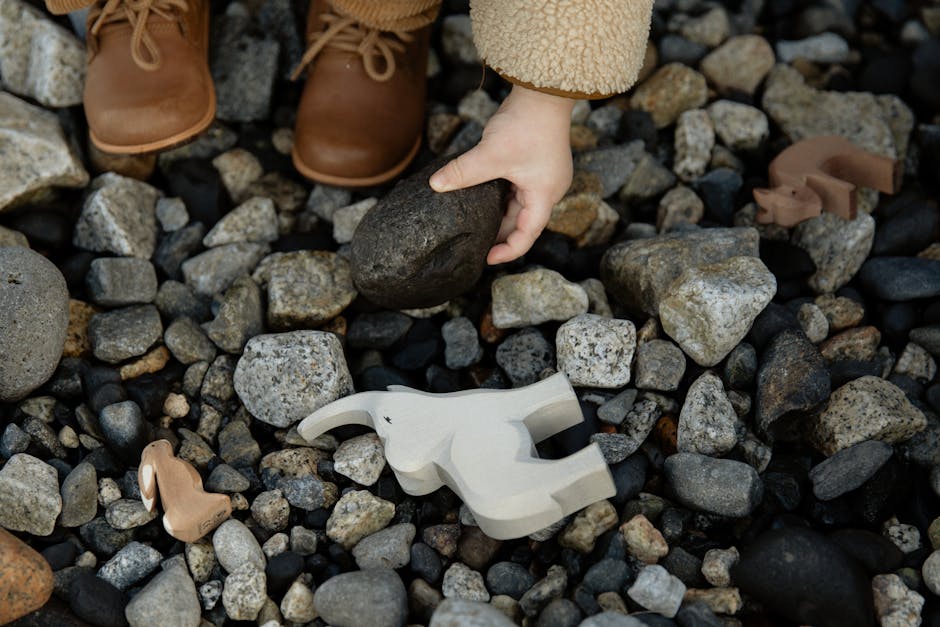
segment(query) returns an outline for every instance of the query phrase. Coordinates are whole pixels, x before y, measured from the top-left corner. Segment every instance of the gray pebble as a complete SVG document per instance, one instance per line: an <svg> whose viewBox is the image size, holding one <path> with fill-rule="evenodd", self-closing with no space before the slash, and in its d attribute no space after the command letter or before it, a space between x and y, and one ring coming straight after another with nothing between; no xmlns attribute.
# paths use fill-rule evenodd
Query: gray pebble
<svg viewBox="0 0 940 627"><path fill-rule="evenodd" d="M57 474L52 466L28 454L20 453L12 456L0 470L0 527L13 531L25 531L36 536L46 536L52 533L56 520L62 508L62 500L60 495Z"/></svg>
<svg viewBox="0 0 940 627"><path fill-rule="evenodd" d="M153 301L157 293L158 283L155 269L149 261L144 259L112 257L94 259L86 277L86 283L91 300L97 304L110 307L149 303Z"/></svg>
<svg viewBox="0 0 940 627"><path fill-rule="evenodd" d="M744 463L725 459L717 459L693 453L678 453L667 458L665 464L665 474L679 501L687 507L721 516L742 517L749 515L759 504L763 495L763 485L756 471L750 466Z"/></svg>
<svg viewBox="0 0 940 627"><path fill-rule="evenodd" d="M125 612L130 627L150 627L156 625L167 627L191 627L199 624L201 619L200 603L195 585L184 564L176 562L165 567L163 571L155 576L127 605Z"/></svg>
<svg viewBox="0 0 940 627"><path fill-rule="evenodd" d="M858 488L871 478L888 460L893 455L893 449L890 445L880 441L868 440L841 450L811 469L809 475L816 498L827 501Z"/></svg>
<svg viewBox="0 0 940 627"><path fill-rule="evenodd" d="M674 344L666 340L659 340L655 339L640 344L637 349L635 370L636 374L635 385L639 388L666 391L673 391L677 389L685 371L686 364L684 353Z"/></svg>
<svg viewBox="0 0 940 627"><path fill-rule="evenodd" d="M159 515L157 511L148 511L141 501L136 498L122 498L108 505L106 512L106 519L109 525L115 529L122 530L132 529L146 524L153 520ZM132 497L129 493L126 497Z"/></svg>
<svg viewBox="0 0 940 627"><path fill-rule="evenodd" d="M537 382L541 373L547 368L553 367L555 359L553 348L539 331L534 328L526 328L505 339L496 350L496 362L507 374L515 387L520 387Z"/></svg>
<svg viewBox="0 0 940 627"><path fill-rule="evenodd" d="M721 380L714 374L706 372L693 382L689 389L679 417L677 444L679 451L714 456L721 456L733 449L737 442L736 426L737 415L724 390Z"/></svg>
<svg viewBox="0 0 940 627"><path fill-rule="evenodd" d="M29 434L24 431L16 424L11 422L5 428L0 443L0 456L8 459L18 453L25 453L31 441Z"/></svg>
<svg viewBox="0 0 940 627"><path fill-rule="evenodd" d="M445 599L435 610L428 627L512 627L516 624L502 612L491 604L475 601L470 601L462 599Z"/></svg>
<svg viewBox="0 0 940 627"><path fill-rule="evenodd" d="M98 571L98 576L121 590L125 590L145 577L155 570L163 559L160 552L147 545L134 541L125 546Z"/></svg>
<svg viewBox="0 0 940 627"><path fill-rule="evenodd" d="M157 227L155 213L155 204L160 194L156 188L134 179L107 172L92 181L90 187L93 191L87 196L73 232L73 244L79 248L99 252L106 252L143 259L150 259L154 253L157 237Z"/></svg>
<svg viewBox="0 0 940 627"><path fill-rule="evenodd" d="M477 330L472 321L464 317L457 317L446 322L442 327L442 334L445 344L445 362L448 368L455 369L465 368L478 362L483 357L483 351L480 345Z"/></svg>
<svg viewBox="0 0 940 627"><path fill-rule="evenodd" d="M240 276L250 274L261 259L268 251L267 245L254 243L234 243L213 248L183 262L181 267L185 281L198 295L211 296L224 291Z"/></svg>
<svg viewBox="0 0 940 627"><path fill-rule="evenodd" d="M240 398L252 415L263 422L280 427L288 427L328 403L352 392L352 382L340 343L334 334L318 331L297 331L288 333L256 336L248 342L235 370L234 384Z"/></svg>
<svg viewBox="0 0 940 627"><path fill-rule="evenodd" d="M490 595L485 586L482 575L478 572L459 562L455 562L445 571L442 584L442 592L446 598L459 598L471 601L490 601Z"/></svg>
<svg viewBox="0 0 940 627"><path fill-rule="evenodd" d="M154 305L138 305L94 315L88 325L89 337L95 357L112 364L121 362L132 357L141 356L163 336L163 328L159 313Z"/></svg>
<svg viewBox="0 0 940 627"><path fill-rule="evenodd" d="M164 342L174 358L184 365L189 365L201 361L210 362L216 358L216 349L201 327L190 318L184 316L173 321L164 332Z"/></svg>
<svg viewBox="0 0 940 627"><path fill-rule="evenodd" d="M212 542L216 557L223 568L230 573L235 571L240 565L247 563L252 565L261 570L265 568L265 558L260 545L255 537L243 523L233 518L224 522L217 528L212 537Z"/></svg>
<svg viewBox="0 0 940 627"><path fill-rule="evenodd" d="M290 514L290 505L281 492L276 490L261 492L254 500L251 507L252 516L261 527L269 531L280 531L287 528Z"/></svg>
<svg viewBox="0 0 940 627"><path fill-rule="evenodd" d="M686 590L685 585L676 577L672 575L664 568L658 565L648 565L641 570L636 580L628 591L628 596L640 605L645 608L671 618L677 614Z"/></svg>
<svg viewBox="0 0 940 627"><path fill-rule="evenodd" d="M372 627L403 627L406 622L408 611L406 590L398 574L394 570L381 569L377 570L356 571L339 574L325 581L315 592L314 602L321 618L329 624L368 625Z"/></svg>
<svg viewBox="0 0 940 627"><path fill-rule="evenodd" d="M51 377L62 355L69 318L69 296L64 277L54 264L41 255L27 248L15 247L0 247L0 330L0 356L0 402L19 400L44 383Z"/></svg>
<svg viewBox="0 0 940 627"><path fill-rule="evenodd" d="M274 203L270 198L254 197L249 199L222 217L205 236L202 241L207 248L211 248L234 243L244 242L269 243L278 239L278 223Z"/></svg>
<svg viewBox="0 0 940 627"><path fill-rule="evenodd" d="M202 326L207 335L221 350L231 353L240 353L249 339L263 332L263 310L260 287L249 277L240 277L225 292L220 301L215 318Z"/></svg>
<svg viewBox="0 0 940 627"><path fill-rule="evenodd" d="M182 317L188 317L198 322L209 318L209 305L187 285L173 280L167 280L160 284L154 303L166 321Z"/></svg>
<svg viewBox="0 0 940 627"><path fill-rule="evenodd" d="M62 510L58 522L61 527L78 527L92 520L97 512L98 483L96 470L90 463L84 462L79 464L71 471L63 482L61 487L62 503Z"/></svg>
<svg viewBox="0 0 940 627"><path fill-rule="evenodd" d="M387 528L365 537L352 550L353 557L361 570L383 568L395 570L408 564L410 560L410 548L416 533L415 525L408 523L401 523Z"/></svg>
<svg viewBox="0 0 940 627"><path fill-rule="evenodd" d="M220 464L212 470L206 481L205 486L206 491L231 494L243 492L249 489L251 481L235 469L227 464Z"/></svg>
<svg viewBox="0 0 940 627"><path fill-rule="evenodd" d="M631 408L632 408L637 396L637 390L633 389L628 389L621 392L600 406L597 411L598 418L603 422L618 426L623 422Z"/></svg>
<svg viewBox="0 0 940 627"><path fill-rule="evenodd" d="M612 465L620 462L624 460L636 450L634 442L629 436L619 433L598 433L590 436L590 442L598 444L607 464Z"/></svg>
<svg viewBox="0 0 940 627"><path fill-rule="evenodd" d="M189 222L189 216L185 204L181 198L159 198L156 203L155 210L156 217L164 232L172 232L180 229L186 226Z"/></svg>
<svg viewBox="0 0 940 627"><path fill-rule="evenodd" d="M266 578L264 570L251 562L241 563L226 577L222 594L222 602L228 617L234 620L255 620L262 609L267 600L266 585Z"/></svg>

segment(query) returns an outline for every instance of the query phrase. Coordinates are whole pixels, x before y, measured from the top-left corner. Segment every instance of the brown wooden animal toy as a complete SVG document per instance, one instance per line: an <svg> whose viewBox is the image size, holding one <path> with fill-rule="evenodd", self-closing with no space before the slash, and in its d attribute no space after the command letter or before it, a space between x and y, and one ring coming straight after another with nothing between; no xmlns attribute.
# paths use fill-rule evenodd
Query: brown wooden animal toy
<svg viewBox="0 0 940 627"><path fill-rule="evenodd" d="M166 530L173 537L185 542L196 542L231 515L231 501L225 494L205 493L201 477L192 465L175 457L170 443L166 440L158 440L150 444L143 450L138 471L138 480L143 503L150 512L154 510L159 495L164 511L163 523Z"/></svg>
<svg viewBox="0 0 940 627"><path fill-rule="evenodd" d="M900 185L901 171L899 161L863 150L850 141L840 136L818 136L797 142L780 153L769 165L770 188L755 188L752 193L759 207L756 218L758 223L765 224L773 223L786 227L791 227L810 218L819 216L824 209L848 220L856 217L856 187L869 187L885 193L894 193Z"/></svg>

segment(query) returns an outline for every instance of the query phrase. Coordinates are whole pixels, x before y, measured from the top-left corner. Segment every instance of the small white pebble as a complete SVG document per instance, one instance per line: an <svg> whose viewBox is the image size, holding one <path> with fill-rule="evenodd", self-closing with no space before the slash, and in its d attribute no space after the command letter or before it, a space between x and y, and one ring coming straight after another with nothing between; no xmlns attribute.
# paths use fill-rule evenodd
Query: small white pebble
<svg viewBox="0 0 940 627"><path fill-rule="evenodd" d="M120 488L115 480L108 477L104 477L99 480L98 487L98 498L99 504L103 507L107 507L112 503L122 498L122 494Z"/></svg>
<svg viewBox="0 0 940 627"><path fill-rule="evenodd" d="M78 556L76 560L75 565L79 567L93 568L97 566L98 561L96 556L91 551L87 551Z"/></svg>
<svg viewBox="0 0 940 627"><path fill-rule="evenodd" d="M63 446L70 449L77 449L80 445L80 440L74 429L70 426L66 425L58 434L58 439Z"/></svg>
<svg viewBox="0 0 940 627"><path fill-rule="evenodd" d="M190 412L190 405L187 399L184 395L176 393L170 393L166 398L163 406L163 410L169 417L177 419L185 417Z"/></svg>

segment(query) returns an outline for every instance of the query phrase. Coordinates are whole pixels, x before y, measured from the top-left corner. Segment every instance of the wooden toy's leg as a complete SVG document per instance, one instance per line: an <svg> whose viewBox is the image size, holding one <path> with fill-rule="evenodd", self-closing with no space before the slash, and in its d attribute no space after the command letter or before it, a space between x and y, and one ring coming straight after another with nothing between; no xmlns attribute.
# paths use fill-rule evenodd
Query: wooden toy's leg
<svg viewBox="0 0 940 627"><path fill-rule="evenodd" d="M583 421L583 417L579 403L573 389L565 375L558 373L538 383L511 392L513 402L520 410L517 415L525 416L523 421L533 441L537 443ZM507 417L513 412L506 412Z"/></svg>
<svg viewBox="0 0 940 627"><path fill-rule="evenodd" d="M817 193L822 200L822 206L825 211L833 213L849 221L855 218L856 212L855 192L856 186L849 182L820 171L806 175L807 186Z"/></svg>
<svg viewBox="0 0 940 627"><path fill-rule="evenodd" d="M856 148L850 152L834 156L824 164L823 169L827 173L861 187L871 188L886 193L894 193L899 186L901 174L901 160L896 160Z"/></svg>

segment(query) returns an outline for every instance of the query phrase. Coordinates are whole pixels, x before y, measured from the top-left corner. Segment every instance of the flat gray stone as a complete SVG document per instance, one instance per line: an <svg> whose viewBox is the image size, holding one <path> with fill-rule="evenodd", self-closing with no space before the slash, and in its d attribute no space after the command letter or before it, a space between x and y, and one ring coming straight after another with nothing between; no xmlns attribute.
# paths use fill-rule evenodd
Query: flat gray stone
<svg viewBox="0 0 940 627"><path fill-rule="evenodd" d="M446 322L442 327L442 334L445 344L445 362L448 368L456 370L470 366L480 361L483 355L483 350L479 342L478 332L472 321L465 317L457 317Z"/></svg>
<svg viewBox="0 0 940 627"><path fill-rule="evenodd" d="M13 531L24 531L37 536L46 536L52 533L62 507L62 499L60 495L57 474L53 467L30 455L23 453L19 453L10 458L0 470L0 527Z"/></svg>
<svg viewBox="0 0 940 627"><path fill-rule="evenodd" d="M471 601L453 598L444 600L435 610L428 627L512 627L516 624L502 612L491 604L477 601Z"/></svg>
<svg viewBox="0 0 940 627"><path fill-rule="evenodd" d="M352 392L353 386L341 345L334 334L318 331L296 331L287 333L256 336L248 342L235 370L234 385L239 397L252 415L263 422L280 427L288 427L328 403Z"/></svg>
<svg viewBox="0 0 940 627"><path fill-rule="evenodd" d="M321 618L329 624L340 625L368 625L376 627L403 627L406 623L408 611L406 590L398 574L394 570L378 569L374 570L346 572L332 577L319 586L315 593L314 601Z"/></svg>
<svg viewBox="0 0 940 627"><path fill-rule="evenodd" d="M811 469L809 475L816 498L826 501L836 498L861 486L876 473L893 454L893 449L891 445L875 440L868 440L841 450Z"/></svg>
<svg viewBox="0 0 940 627"><path fill-rule="evenodd" d="M69 320L68 291L64 277L54 264L41 255L27 248L15 247L0 247L0 330L0 356L0 403L19 400L47 381L52 375L62 355Z"/></svg>
<svg viewBox="0 0 940 627"><path fill-rule="evenodd" d="M655 339L641 343L637 348L635 367L635 384L637 388L664 391L673 391L677 390L685 372L686 364L685 357L680 348L668 340Z"/></svg>
<svg viewBox="0 0 940 627"><path fill-rule="evenodd" d="M352 553L358 567L362 570L382 568L395 570L409 564L411 557L410 549L416 533L415 525L408 523L401 523L387 528L365 537L353 548Z"/></svg>
<svg viewBox="0 0 940 627"><path fill-rule="evenodd" d="M94 467L90 463L82 462L76 466L67 476L61 486L62 504L62 510L58 522L61 527L77 527L91 521L97 513L98 495L97 473Z"/></svg>
<svg viewBox="0 0 940 627"><path fill-rule="evenodd" d="M109 307L114 307L135 304L150 303L155 299L158 287L156 272L153 266L148 260L133 258L110 257L94 259L85 278L91 300L97 304Z"/></svg>
<svg viewBox="0 0 940 627"><path fill-rule="evenodd" d="M130 627L151 627L157 625L164 627L197 627L200 623L202 611L195 585L184 564L174 563L157 575L131 599L124 611Z"/></svg>
<svg viewBox="0 0 940 627"><path fill-rule="evenodd" d="M158 226L156 222L155 205L161 193L155 188L140 181L109 172L99 176L91 182L91 193L87 196L73 233L73 244L77 247L96 252L109 252L117 255L150 259L156 250Z"/></svg>
<svg viewBox="0 0 940 627"><path fill-rule="evenodd" d="M163 558L160 552L149 546L136 541L132 541L120 550L117 554L104 564L98 572L98 577L113 585L120 590L125 590L151 573L158 567Z"/></svg>
<svg viewBox="0 0 940 627"><path fill-rule="evenodd" d="M679 417L677 440L677 445L680 452L696 453L712 456L720 456L729 452L737 443L736 425L737 415L725 392L720 378L710 372L706 372L693 382L689 389Z"/></svg>
<svg viewBox="0 0 940 627"><path fill-rule="evenodd" d="M549 321L565 321L588 311L588 296L581 286L568 281L556 271L540 268L521 273L503 276L492 282L492 304L493 324L498 328L518 328L536 325Z"/></svg>
<svg viewBox="0 0 940 627"><path fill-rule="evenodd" d="M8 93L0 92L0 147L3 151L5 163L18 164L15 168L6 167L0 170L0 212L35 199L47 196L51 187L83 187L88 184L89 177L80 160L69 145L58 119L55 114L34 106Z"/></svg>
<svg viewBox="0 0 940 627"><path fill-rule="evenodd" d="M270 198L252 197L221 218L206 235L203 239L203 244L208 248L234 243L243 242L269 243L278 239L278 220L274 203Z"/></svg>
<svg viewBox="0 0 940 627"><path fill-rule="evenodd" d="M260 288L250 277L245 276L239 278L225 291L220 300L215 318L202 326L205 332L216 346L229 353L240 353L249 339L262 333L264 329L263 319L264 315Z"/></svg>
<svg viewBox="0 0 940 627"><path fill-rule="evenodd" d="M97 358L110 363L118 363L132 357L141 356L163 336L163 328L158 310L152 305L137 305L94 315L88 325L88 331L93 353Z"/></svg>
<svg viewBox="0 0 940 627"><path fill-rule="evenodd" d="M763 484L755 469L744 463L732 460L713 458L693 453L678 453L667 458L665 464L666 477L680 503L693 509L718 515L738 518L748 516L759 504L763 494Z"/></svg>
<svg viewBox="0 0 940 627"><path fill-rule="evenodd" d="M265 568L265 559L264 554L258 541L248 528L240 520L231 519L222 523L215 531L212 537L212 542L216 557L223 568L230 573L235 572L242 564L250 564L261 570Z"/></svg>
<svg viewBox="0 0 940 627"><path fill-rule="evenodd" d="M267 244L262 244L242 242L220 246L209 250L183 262L181 268L186 283L198 294L204 296L212 296L226 290L238 278L243 275L249 275L268 250Z"/></svg>

